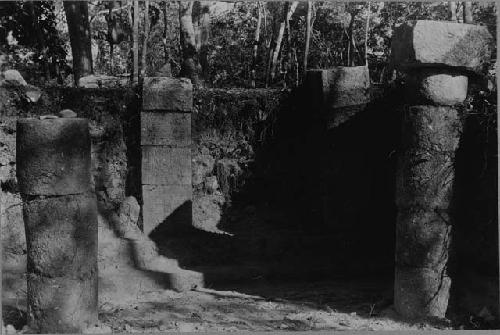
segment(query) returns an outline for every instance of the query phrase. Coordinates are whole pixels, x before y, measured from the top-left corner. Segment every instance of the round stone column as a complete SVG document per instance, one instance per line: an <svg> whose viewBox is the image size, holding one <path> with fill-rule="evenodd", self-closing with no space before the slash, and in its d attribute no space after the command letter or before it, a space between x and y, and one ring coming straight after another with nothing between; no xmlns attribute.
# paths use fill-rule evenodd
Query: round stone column
<svg viewBox="0 0 500 335"><path fill-rule="evenodd" d="M87 120L78 118L59 118L42 120L32 118L17 120L17 176L23 203L23 217L25 226L27 243L27 285L28 325L32 330L43 333L80 333L97 322L97 210L95 197L91 189L90 162L90 139Z"/></svg>
<svg viewBox="0 0 500 335"><path fill-rule="evenodd" d="M396 225L396 259L394 301L396 311L408 318L435 317L444 318L447 311L451 281L448 272L448 259L453 223L451 212L455 171L455 153L458 148L462 127L458 106L467 98L468 75L473 72L480 73L489 57L488 41L491 37L485 27L438 21L411 21L400 26L395 32L392 45L392 60L396 68L406 72L406 94L411 106L406 109L403 121L402 140L399 158L396 187L396 202L398 210Z"/></svg>

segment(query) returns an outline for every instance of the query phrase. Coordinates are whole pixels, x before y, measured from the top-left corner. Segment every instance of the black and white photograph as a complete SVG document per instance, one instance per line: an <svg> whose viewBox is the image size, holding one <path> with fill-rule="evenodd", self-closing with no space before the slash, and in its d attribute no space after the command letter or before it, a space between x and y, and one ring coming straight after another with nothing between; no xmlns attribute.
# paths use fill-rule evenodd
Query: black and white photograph
<svg viewBox="0 0 500 335"><path fill-rule="evenodd" d="M89 334L191 332L417 331L500 330L497 86L497 8L495 2L259 1L86 0L0 1L0 186L2 335L29 334Z"/></svg>

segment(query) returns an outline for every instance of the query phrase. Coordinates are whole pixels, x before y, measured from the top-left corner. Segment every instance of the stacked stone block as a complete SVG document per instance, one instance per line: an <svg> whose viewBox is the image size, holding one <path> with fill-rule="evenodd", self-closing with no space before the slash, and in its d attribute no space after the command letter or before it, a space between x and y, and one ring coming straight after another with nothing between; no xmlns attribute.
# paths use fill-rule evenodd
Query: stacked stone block
<svg viewBox="0 0 500 335"><path fill-rule="evenodd" d="M319 214L316 220L321 220L324 226L331 227L349 226L351 222L344 218L350 218L354 219L357 208L350 212L341 212L346 209L342 207L337 197L344 192L338 182L339 176L338 171L343 162L348 162L355 170L362 164L364 157L357 152L353 155L340 149L341 145L334 143L341 128L359 113L364 110L371 99L370 79L368 67L364 66L346 67L339 66L328 69L308 70L305 83L308 99L311 103L311 109L318 111L309 118L311 123L315 123L308 131L306 145L311 146L321 146L317 153L307 149L311 156L305 159L316 167L316 171L306 171L307 178L306 182L308 193L306 198L310 201L306 206L310 208L319 207ZM320 167L321 174L318 179L317 170ZM358 183L364 183L359 178ZM321 198L317 200L318 192ZM312 216L306 215L308 220ZM349 188L356 187L350 184Z"/></svg>
<svg viewBox="0 0 500 335"><path fill-rule="evenodd" d="M354 67L334 67L330 69L313 70L309 70L307 74L306 83L308 87L311 100L318 100L321 102L322 116L326 123L328 129L332 129L339 126L364 109L370 100L370 81L368 67L364 66L356 66Z"/></svg>
<svg viewBox="0 0 500 335"><path fill-rule="evenodd" d="M148 235L172 214L177 211L182 211L175 216L190 226L192 217L191 210L192 187L191 182L191 113L193 104L192 91L192 86L189 80L164 77L144 78L143 95L143 109L141 116L142 180L144 233Z"/></svg>
<svg viewBox="0 0 500 335"><path fill-rule="evenodd" d="M90 139L87 120L78 118L53 118L44 120L34 119L20 119L17 124L17 178L23 202L23 215L26 233L28 258L27 273L28 324L31 329L43 333L80 333L97 322L97 210L95 197L91 189L90 162Z"/></svg>
<svg viewBox="0 0 500 335"><path fill-rule="evenodd" d="M489 43L491 37L485 27L440 21L412 21L401 25L395 32L392 44L392 57L395 67L407 73L406 85L407 95L411 105L405 112L403 120L402 144L398 167L396 187L396 202L398 209L396 233L395 309L405 317L415 318L424 317L446 317L451 281L448 271L448 259L452 228L451 210L453 193L455 152L458 148L462 126L458 107L467 98L468 76L473 73L481 73L490 56Z"/></svg>

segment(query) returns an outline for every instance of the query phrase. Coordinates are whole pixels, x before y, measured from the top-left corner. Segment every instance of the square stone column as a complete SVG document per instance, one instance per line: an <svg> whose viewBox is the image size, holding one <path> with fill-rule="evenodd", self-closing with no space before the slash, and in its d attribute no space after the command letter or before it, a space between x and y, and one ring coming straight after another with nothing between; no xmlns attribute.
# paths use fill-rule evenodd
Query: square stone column
<svg viewBox="0 0 500 335"><path fill-rule="evenodd" d="M142 159L141 177L143 201L143 220L144 232L147 236L174 213L177 220L182 220L190 225L192 220L191 205L192 194L191 171L191 115L193 103L192 83L187 79L179 79L167 77L150 77L144 79L143 90L143 109L141 113L141 137Z"/></svg>
<svg viewBox="0 0 500 335"><path fill-rule="evenodd" d="M396 224L396 258L394 302L396 311L408 318L435 317L444 318L447 311L451 282L448 272L448 258L453 226L453 217L450 212L455 172L455 153L458 147L462 128L459 105L463 103L467 95L468 77L472 73L481 74L490 59L490 46L491 37L486 27L442 21L423 21L408 21L395 30L392 43L392 61L395 67L407 73L406 87L408 99L411 105L405 112L403 120L402 143L399 157L396 188L396 202L398 209Z"/></svg>

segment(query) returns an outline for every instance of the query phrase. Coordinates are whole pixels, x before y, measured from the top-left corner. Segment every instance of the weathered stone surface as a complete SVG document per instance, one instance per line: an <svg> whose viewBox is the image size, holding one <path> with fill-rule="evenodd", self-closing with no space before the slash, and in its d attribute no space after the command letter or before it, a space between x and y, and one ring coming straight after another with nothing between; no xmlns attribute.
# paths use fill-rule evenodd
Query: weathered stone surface
<svg viewBox="0 0 500 335"><path fill-rule="evenodd" d="M191 177L192 173L191 168L191 152L190 148L181 148L161 146L142 146L142 184L157 185L191 185Z"/></svg>
<svg viewBox="0 0 500 335"><path fill-rule="evenodd" d="M171 289L172 289L178 292L183 292L193 290L197 288L204 288L204 278L203 273L193 271L189 270L180 270L180 271L173 273L169 275Z"/></svg>
<svg viewBox="0 0 500 335"><path fill-rule="evenodd" d="M188 147L191 143L191 114L181 113L168 113L148 112L146 111L141 113L141 145L164 145L180 147Z"/></svg>
<svg viewBox="0 0 500 335"><path fill-rule="evenodd" d="M27 83L19 72L20 71L9 69L11 70L7 70L2 73L3 77L3 82L6 84L16 86L25 86L28 84Z"/></svg>
<svg viewBox="0 0 500 335"><path fill-rule="evenodd" d="M391 50L392 56L392 61L397 68L404 68L410 66L440 66L457 67L476 72L481 72L486 64L490 59L492 38L485 26L474 25L443 21L418 20L405 22L395 30L392 40Z"/></svg>
<svg viewBox="0 0 500 335"><path fill-rule="evenodd" d="M200 184L204 182L204 178L208 175L212 173L215 165L215 159L211 155L207 154L196 155L192 160L192 184L195 186Z"/></svg>
<svg viewBox="0 0 500 335"><path fill-rule="evenodd" d="M42 115L38 117L40 118L38 119L43 120L56 119L60 118L56 115Z"/></svg>
<svg viewBox="0 0 500 335"><path fill-rule="evenodd" d="M58 116L62 118L76 118L77 116L77 114L73 111L69 109L64 109L58 113Z"/></svg>
<svg viewBox="0 0 500 335"><path fill-rule="evenodd" d="M455 152L458 147L462 126L457 111L450 107L424 106L413 106L406 111L403 121L403 133L402 146L403 152L400 154L396 179L396 202L399 208L407 208L415 206L423 208L438 208L445 209L449 207L453 191L454 171L454 162Z"/></svg>
<svg viewBox="0 0 500 335"><path fill-rule="evenodd" d="M17 177L21 193L32 195L62 195L83 193L89 189L90 181L90 140L87 119L72 118L74 119L51 119L47 120L27 119L22 119L17 122L17 146L16 150L17 166Z"/></svg>
<svg viewBox="0 0 500 335"><path fill-rule="evenodd" d="M191 112L193 108L193 100L192 85L189 79L183 78L155 77L145 77L143 85L143 110L157 110L170 111Z"/></svg>
<svg viewBox="0 0 500 335"><path fill-rule="evenodd" d="M144 233L147 235L172 215L176 211L176 219L182 220L185 225L191 225L192 219L191 205L192 193L192 187L190 183L189 185L143 185L143 219Z"/></svg>
<svg viewBox="0 0 500 335"><path fill-rule="evenodd" d="M140 231L138 225L137 225L140 213L140 206L137 201L135 197L129 196L123 200L118 210L118 219L116 224L116 228L122 238L135 239L140 235Z"/></svg>
<svg viewBox="0 0 500 335"><path fill-rule="evenodd" d="M419 151L415 152L410 151L403 154L399 159L396 180L396 202L399 208L407 208L415 206L426 208L436 208L445 209L449 208L453 190L454 172L454 156L452 153L448 154L439 154Z"/></svg>
<svg viewBox="0 0 500 335"><path fill-rule="evenodd" d="M453 152L458 148L459 140L462 130L462 124L456 109L449 107L443 107L425 105L409 107L405 112L403 120L403 132L402 145L404 149L409 148L415 150L424 150L434 152Z"/></svg>
<svg viewBox="0 0 500 335"><path fill-rule="evenodd" d="M78 87L87 88L101 88L120 87L128 85L130 79L126 78L123 78L111 76L103 75L91 75L89 76L81 77L78 81Z"/></svg>
<svg viewBox="0 0 500 335"><path fill-rule="evenodd" d="M148 269L148 265L152 262L155 257L158 257L158 250L155 243L151 240L145 236L143 238L136 240L132 241L133 248L134 264L139 268L144 269Z"/></svg>
<svg viewBox="0 0 500 335"><path fill-rule="evenodd" d="M72 279L67 277L51 278L42 277L34 274L29 274L28 277L27 295L28 299L28 326L33 330L40 333L81 333L87 328L95 325L98 321L97 317L98 291L97 270L93 276L83 279Z"/></svg>
<svg viewBox="0 0 500 335"><path fill-rule="evenodd" d="M365 66L358 66L354 67L336 67L326 70L311 70L309 75L312 82L310 84L316 87L322 87L323 93L323 101L327 110L330 111L336 108L363 104L369 102L370 98L370 81L368 68ZM321 81L321 86L314 82L319 80Z"/></svg>
<svg viewBox="0 0 500 335"><path fill-rule="evenodd" d="M73 278L83 278L91 276L97 265L97 210L95 196L87 194L73 195L25 201L23 207L23 216L25 225L28 250L28 272L36 273L48 277L58 277L65 276Z"/></svg>
<svg viewBox="0 0 500 335"><path fill-rule="evenodd" d="M441 271L446 265L451 238L451 227L449 213L445 210L414 209L402 210L400 209L397 217L396 234L397 238L396 247L396 266L406 268L427 268Z"/></svg>
<svg viewBox="0 0 500 335"><path fill-rule="evenodd" d="M447 310L451 283L451 279L447 275L445 270L439 271L427 268L401 268L397 267L395 274L395 284L394 301L396 310L404 316L408 318L433 317L444 318Z"/></svg>
<svg viewBox="0 0 500 335"><path fill-rule="evenodd" d="M26 88L25 94L29 101L33 103L37 103L40 98L42 94L42 93L41 89L35 86L31 85L27 85Z"/></svg>
<svg viewBox="0 0 500 335"><path fill-rule="evenodd" d="M193 202L193 206L192 210L193 214L193 226L201 230L213 232L219 232L218 226L222 217L223 211L224 197L220 194L213 194L198 196L194 197Z"/></svg>
<svg viewBox="0 0 500 335"><path fill-rule="evenodd" d="M370 78L367 66L343 67L338 66L327 70L309 70L307 73L306 84L309 98L314 106L314 101L322 101L316 108L320 108L323 112L328 128L334 128L346 122L359 112L365 109L366 105L371 100L370 91Z"/></svg>
<svg viewBox="0 0 500 335"><path fill-rule="evenodd" d="M422 69L420 70L412 71L408 78L407 90L410 95L412 94L416 95L417 103L428 103L440 105L447 105L451 106L463 103L467 96L468 82L468 77L466 76L455 73L449 71L432 69Z"/></svg>

